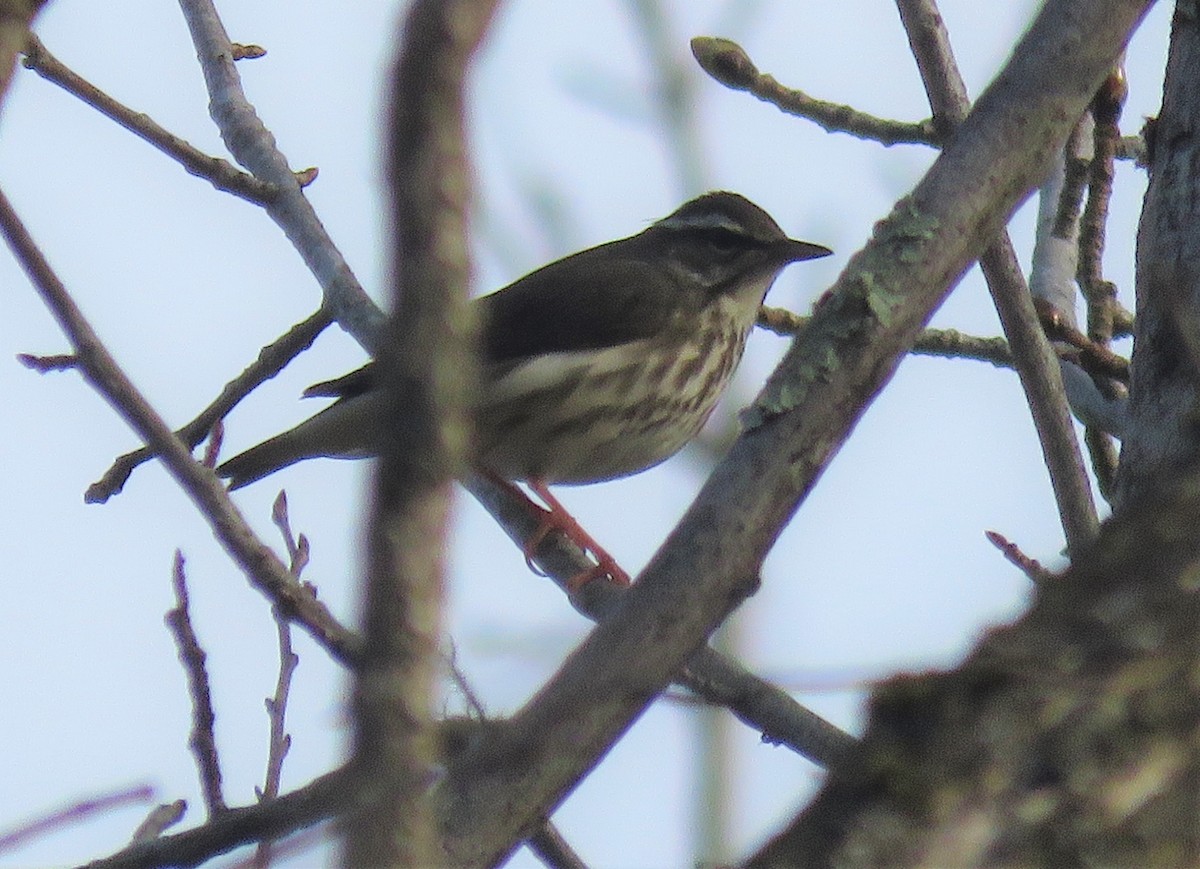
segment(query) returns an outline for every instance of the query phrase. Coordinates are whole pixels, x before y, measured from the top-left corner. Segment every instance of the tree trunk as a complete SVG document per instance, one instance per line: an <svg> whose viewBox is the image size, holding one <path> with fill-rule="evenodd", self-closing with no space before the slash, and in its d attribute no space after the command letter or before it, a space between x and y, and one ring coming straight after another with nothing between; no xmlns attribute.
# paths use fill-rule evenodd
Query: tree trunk
<svg viewBox="0 0 1200 869"><path fill-rule="evenodd" d="M1196 414L1200 375L1200 138L1195 134L1200 123L1200 28L1200 5L1194 0L1179 0L1174 17L1161 113L1151 128L1149 155L1150 182L1145 198L1138 236L1136 324L1130 399L1130 424L1124 438L1114 506L1118 512L1152 492L1200 453L1200 427Z"/></svg>

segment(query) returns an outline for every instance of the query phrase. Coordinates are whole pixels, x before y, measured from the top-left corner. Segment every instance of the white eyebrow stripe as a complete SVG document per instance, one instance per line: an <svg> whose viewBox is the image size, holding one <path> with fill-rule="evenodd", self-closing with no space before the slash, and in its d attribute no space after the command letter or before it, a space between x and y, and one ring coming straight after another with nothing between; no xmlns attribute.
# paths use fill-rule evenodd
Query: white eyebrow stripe
<svg viewBox="0 0 1200 869"><path fill-rule="evenodd" d="M724 229L742 235L746 235L744 227L724 214L711 213L686 217L672 216L660 221L662 226L675 229Z"/></svg>

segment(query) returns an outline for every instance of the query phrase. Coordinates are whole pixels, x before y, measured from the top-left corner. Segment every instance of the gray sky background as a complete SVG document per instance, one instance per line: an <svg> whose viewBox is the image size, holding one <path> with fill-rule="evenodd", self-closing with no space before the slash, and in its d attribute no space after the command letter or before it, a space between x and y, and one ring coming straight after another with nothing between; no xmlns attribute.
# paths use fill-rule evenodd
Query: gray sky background
<svg viewBox="0 0 1200 869"><path fill-rule="evenodd" d="M147 781L164 801L186 797L194 824L203 812L188 740L190 709L184 676L165 625L174 549L185 553L196 628L209 656L228 800L246 804L263 775L268 725L262 701L273 689L278 659L268 608L216 546L209 531L159 466L143 466L108 506L84 506L81 494L136 438L76 374L35 375L14 362L15 353L64 353L67 343L7 253L0 255L0 468L0 746L0 830L71 801ZM988 627L1021 611L1028 584L983 538L997 529L1048 565L1059 563L1062 538L1038 446L1015 375L979 363L909 358L788 528L766 565L763 589L736 618L743 658L754 670L793 687L800 700L847 729L859 727L865 685L898 670L952 665ZM55 87L22 70L0 118L0 183L117 359L172 424L185 422L277 335L316 309L319 290L282 234L257 208L218 192ZM634 233L689 198L650 110L651 69L626 4L609 0L509 0L476 66L470 124L478 170L477 292L490 291L569 251ZM267 47L267 58L239 65L248 94L295 168L321 168L308 195L363 284L385 297L379 142L382 85L401 5L263 1L220 6L233 39ZM878 145L828 133L696 73L704 187L737 190L765 207L790 234L834 247L837 256L787 269L768 301L804 312L934 157L927 147ZM884 116L915 120L929 113L893 4L882 1L727 2L666 3L678 56L694 34L731 36L783 83ZM489 516L463 495L455 529L448 620L460 663L494 715L520 706L589 628L551 584L534 576ZM555 816L570 841L594 866L687 866L690 860L696 719L689 708L658 702ZM109 4L54 0L37 25L47 48L100 87L211 153L222 153L185 25L175 4L127 0L117 16ZM235 500L271 544L270 501L286 486L294 525L313 541L306 576L338 614L353 618L367 464L317 460L238 493ZM558 493L632 574L645 564L704 479L704 457L692 451L635 478ZM734 856L768 836L820 782L816 768L736 724L731 739ZM288 719L294 741L283 779L290 789L331 768L344 751L343 674L297 632L298 669ZM243 403L226 421L227 456L305 417L318 405L296 400L305 385L347 372L364 354L335 327L287 371ZM977 96L1005 59L1035 4L943 0L941 6L971 93ZM112 813L0 857L0 867L74 863L119 849L146 811L143 806ZM1171 4L1159 4L1131 46L1125 132L1157 110ZM1133 241L1145 176L1121 165L1105 267L1132 308ZM973 270L934 321L983 336L1000 333L984 285ZM787 343L762 331L753 336L730 409L748 402ZM1024 208L1012 230L1026 265L1032 240L1032 207ZM562 214L547 226L531 205L531 189L558 202ZM308 865L328 857L311 851L283 865ZM525 851L511 865L538 865Z"/></svg>

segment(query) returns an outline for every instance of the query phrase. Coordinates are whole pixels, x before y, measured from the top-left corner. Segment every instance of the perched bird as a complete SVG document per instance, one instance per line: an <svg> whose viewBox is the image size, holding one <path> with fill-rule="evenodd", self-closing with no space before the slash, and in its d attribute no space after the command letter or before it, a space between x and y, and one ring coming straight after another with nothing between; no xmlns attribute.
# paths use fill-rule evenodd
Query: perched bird
<svg viewBox="0 0 1200 869"><path fill-rule="evenodd" d="M738 194L714 191L692 200L636 235L581 251L545 266L478 301L482 381L475 418L474 465L502 479L528 482L541 496L547 485L592 483L637 473L670 458L700 432L736 367L764 296L786 264L830 255L824 246L790 239L766 212ZM237 489L300 460L316 457L365 457L373 454L382 401L375 389L372 363L348 375L310 388L304 395L337 397L338 401L301 424L225 462L215 470Z"/></svg>

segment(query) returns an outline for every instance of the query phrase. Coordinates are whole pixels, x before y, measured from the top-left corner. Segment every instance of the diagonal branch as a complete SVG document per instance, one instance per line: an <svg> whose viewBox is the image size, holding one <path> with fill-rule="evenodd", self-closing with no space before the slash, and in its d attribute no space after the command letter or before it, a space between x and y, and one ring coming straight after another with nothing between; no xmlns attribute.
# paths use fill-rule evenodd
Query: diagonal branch
<svg viewBox="0 0 1200 869"><path fill-rule="evenodd" d="M226 160L208 155L178 136L174 135L141 112L136 112L113 98L73 71L49 52L35 35L31 34L25 49L25 66L52 83L56 84L181 164L190 174L207 179L214 187L254 203L265 204L276 193L272 186L238 169Z"/></svg>
<svg viewBox="0 0 1200 869"><path fill-rule="evenodd" d="M251 392L264 382L278 374L292 359L312 345L316 338L332 322L325 310L320 310L262 349L256 359L244 371L225 386L218 397L188 423L175 433L190 448L197 446L220 421ZM155 456L154 450L144 446L117 458L104 475L87 489L84 498L87 503L103 503L121 490L134 469Z"/></svg>
<svg viewBox="0 0 1200 869"><path fill-rule="evenodd" d="M205 825L187 831L138 842L108 857L87 864L87 869L147 869L165 866L194 866L241 845L280 838L333 816L350 798L350 774L347 767L342 767L315 780L302 788L270 801L251 806L229 809Z"/></svg>
<svg viewBox="0 0 1200 869"><path fill-rule="evenodd" d="M321 603L291 575L273 551L256 537L212 471L194 460L187 446L179 440L111 356L28 233L6 197L0 191L0 229L26 273L74 347L83 376L89 381L157 455L206 518L219 541L255 587L269 598L290 618L302 625L335 659L345 662L353 660L359 649L359 638L339 623Z"/></svg>
<svg viewBox="0 0 1200 869"><path fill-rule="evenodd" d="M1007 231L1001 231L979 260L1014 358L1015 366L1027 399L1052 483L1069 552L1075 555L1093 540L1098 529L1098 518L1067 401L1058 359L1043 330ZM896 0L935 115L951 126L960 125L971 107L935 0Z"/></svg>
<svg viewBox="0 0 1200 869"><path fill-rule="evenodd" d="M728 708L740 721L759 732L764 741L787 747L816 764L828 768L836 767L854 746L856 739L805 707L779 687L747 671L742 665L708 645L700 649L673 678L675 683L690 690L708 702ZM484 475L473 475L464 484L518 546L530 539L541 523L536 514L515 501L512 488L498 484ZM579 548L564 537L555 535L547 537L534 553L538 565L564 590L569 589L573 579L593 565ZM571 603L582 615L599 622L616 611L628 589L607 581L597 580L587 583L571 596Z"/></svg>
<svg viewBox="0 0 1200 869"><path fill-rule="evenodd" d="M496 736L456 762L439 788L445 811L446 848L454 864L487 866L502 859L531 827L558 804L754 584L762 560L870 402L886 383L914 338L949 291L1035 185L1149 4L1148 0L1052 0L1045 5L1006 66L915 189L878 226L868 246L853 257L809 327L788 352L757 401L746 430L714 472L685 516L618 607L566 661L557 675Z"/></svg>
<svg viewBox="0 0 1200 869"><path fill-rule="evenodd" d="M365 292L304 195L302 188L272 136L245 96L235 64L236 52L210 0L179 0L192 37L210 96L210 112L230 153L259 180L275 186L276 194L265 206L267 212L282 229L324 291L324 306L351 335L368 350L372 349L384 317Z"/></svg>

